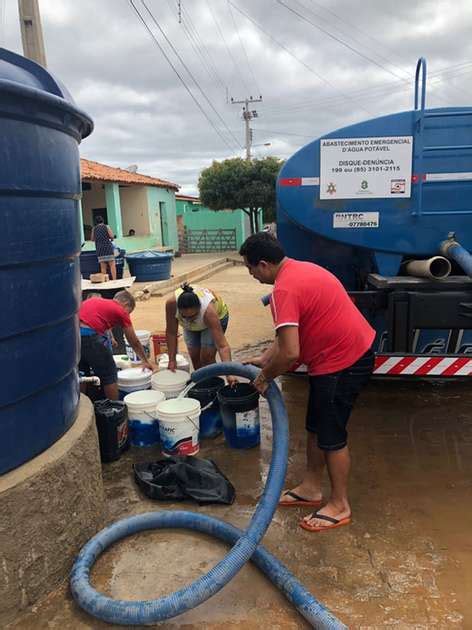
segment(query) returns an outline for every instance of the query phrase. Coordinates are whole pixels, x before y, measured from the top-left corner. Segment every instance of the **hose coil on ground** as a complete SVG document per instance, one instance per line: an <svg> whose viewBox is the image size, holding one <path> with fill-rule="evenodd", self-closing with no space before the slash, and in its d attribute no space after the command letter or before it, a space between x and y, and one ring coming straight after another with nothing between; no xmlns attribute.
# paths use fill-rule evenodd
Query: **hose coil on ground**
<svg viewBox="0 0 472 630"><path fill-rule="evenodd" d="M70 583L73 596L77 603L90 614L106 622L124 625L151 624L174 617L204 602L224 587L240 570L248 560L252 560L285 595L312 626L321 630L340 630L347 628L315 599L279 561L259 544L270 524L282 491L287 467L288 445L288 419L282 396L275 383L271 383L267 395L273 426L273 453L266 486L260 501L245 532L223 521L201 514L183 511L163 511L147 513L123 519L105 528L91 539L81 550L72 569ZM214 536L233 546L225 557L207 573L182 589L159 599L138 601L120 601L105 596L94 589L90 583L90 571L97 558L114 542L142 531L163 528L190 529ZM253 380L259 371L255 367L232 363L220 363L205 367L193 373L192 380L196 382L212 377L231 374Z"/></svg>

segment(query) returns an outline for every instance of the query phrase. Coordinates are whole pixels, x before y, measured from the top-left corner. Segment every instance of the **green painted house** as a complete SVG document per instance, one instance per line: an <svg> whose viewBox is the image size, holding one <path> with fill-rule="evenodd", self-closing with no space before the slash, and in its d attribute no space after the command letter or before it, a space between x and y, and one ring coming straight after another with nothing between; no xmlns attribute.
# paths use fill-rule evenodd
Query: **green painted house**
<svg viewBox="0 0 472 630"><path fill-rule="evenodd" d="M115 241L119 247L131 252L147 249L162 248L177 251L179 246L177 228L176 199L177 185L168 181L140 174L135 171L113 167L81 158L82 195L81 204L84 250L94 249L94 243L90 240L92 228L96 217L100 215L111 228L116 236Z"/></svg>
<svg viewBox="0 0 472 630"><path fill-rule="evenodd" d="M238 249L250 233L249 217L242 209L214 211L204 206L198 197L180 194L176 194L177 227L181 251L185 251L185 243L190 240L194 243L201 243L205 232L207 233L208 251L215 249L218 243L222 244L222 249ZM221 231L222 235L218 242L218 231ZM231 247L224 247L225 243L231 243Z"/></svg>

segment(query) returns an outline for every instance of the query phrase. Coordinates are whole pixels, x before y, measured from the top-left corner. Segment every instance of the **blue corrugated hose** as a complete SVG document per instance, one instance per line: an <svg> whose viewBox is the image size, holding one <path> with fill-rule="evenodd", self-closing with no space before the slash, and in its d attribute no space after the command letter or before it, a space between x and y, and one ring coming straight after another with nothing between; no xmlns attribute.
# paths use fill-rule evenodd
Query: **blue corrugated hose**
<svg viewBox="0 0 472 630"><path fill-rule="evenodd" d="M312 626L321 630L339 630L347 628L315 599L282 564L259 544L270 524L281 494L286 473L288 449L288 419L282 396L275 383L271 383L267 395L273 426L273 453L266 487L249 525L245 532L227 523L205 515L183 511L166 511L152 512L123 519L102 530L87 543L78 555L71 574L71 591L77 603L90 614L100 619L114 624L129 625L151 624L174 617L204 602L221 589L236 575L248 560L252 560L285 595ZM160 599L139 601L114 600L99 593L91 585L89 579L90 571L98 556L114 542L141 531L162 528L190 529L217 537L233 546L225 558L207 573L188 586ZM235 375L253 380L259 371L254 367L231 363L219 363L198 370L191 376L194 382L221 375Z"/></svg>

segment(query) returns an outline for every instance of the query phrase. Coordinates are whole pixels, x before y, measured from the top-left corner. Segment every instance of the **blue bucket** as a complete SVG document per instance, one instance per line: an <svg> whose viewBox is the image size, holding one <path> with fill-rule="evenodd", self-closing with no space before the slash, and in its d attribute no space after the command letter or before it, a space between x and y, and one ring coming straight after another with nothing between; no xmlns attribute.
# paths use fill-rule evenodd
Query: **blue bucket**
<svg viewBox="0 0 472 630"><path fill-rule="evenodd" d="M199 401L201 405L200 425L199 434L200 439L205 438L213 438L222 433L222 421L219 402L217 397L218 391L222 389L225 385L224 379L217 377L213 377L199 382L189 391L188 397L193 398Z"/></svg>
<svg viewBox="0 0 472 630"><path fill-rule="evenodd" d="M259 394L255 388L248 383L239 383L235 386L226 386L219 390L217 395L220 407L223 424L223 429L226 441L230 447L239 449L256 447L260 442L259 399Z"/></svg>

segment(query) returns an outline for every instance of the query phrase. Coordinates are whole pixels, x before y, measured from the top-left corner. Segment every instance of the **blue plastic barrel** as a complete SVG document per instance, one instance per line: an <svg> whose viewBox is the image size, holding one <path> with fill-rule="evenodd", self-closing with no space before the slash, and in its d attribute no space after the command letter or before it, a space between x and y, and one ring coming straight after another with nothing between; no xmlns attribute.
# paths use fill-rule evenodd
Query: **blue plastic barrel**
<svg viewBox="0 0 472 630"><path fill-rule="evenodd" d="M67 431L76 419L79 399L78 373L79 341L77 312L80 298L79 254L80 250L79 203L81 188L78 143L92 131L92 120L77 108L67 90L43 68L30 60L0 48L0 297L0 363L2 370L0 393L0 474L19 466L46 449Z"/></svg>
<svg viewBox="0 0 472 630"><path fill-rule="evenodd" d="M80 255L80 271L83 278L89 279L91 274L100 272L100 266L96 252L96 250L91 250L89 251L82 251ZM120 253L115 259L117 274L117 279L123 278L126 250L123 249L119 249Z"/></svg>
<svg viewBox="0 0 472 630"><path fill-rule="evenodd" d="M171 262L174 254L169 253L164 253L152 251L145 251L126 255L126 260L128 264L131 277L136 275L136 281L141 282L166 280L170 278L171 272Z"/></svg>
<svg viewBox="0 0 472 630"><path fill-rule="evenodd" d="M89 251L82 251L80 254L80 271L83 278L89 279L91 274L100 272L100 267L95 249Z"/></svg>

